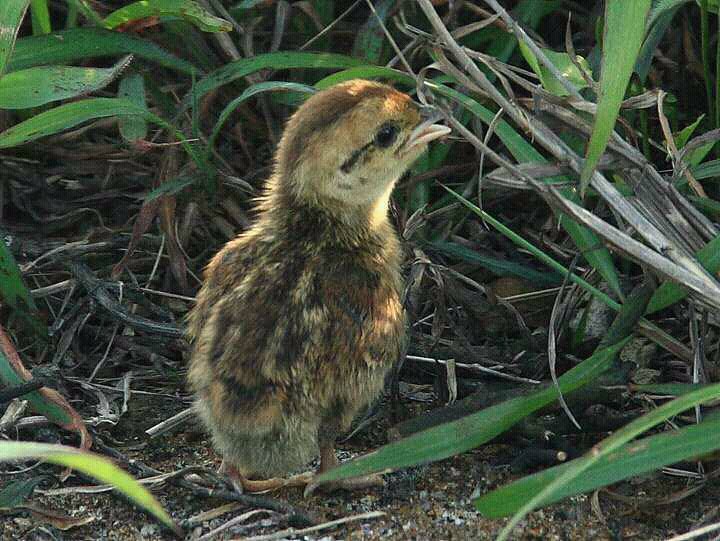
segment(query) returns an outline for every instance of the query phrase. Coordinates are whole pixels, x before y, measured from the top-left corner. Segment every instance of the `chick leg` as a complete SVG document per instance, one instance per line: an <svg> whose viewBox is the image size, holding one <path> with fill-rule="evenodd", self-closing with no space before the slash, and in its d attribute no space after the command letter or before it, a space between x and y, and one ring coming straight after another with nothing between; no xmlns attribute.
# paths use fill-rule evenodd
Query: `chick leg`
<svg viewBox="0 0 720 541"><path fill-rule="evenodd" d="M244 475L234 466L224 460L220 467L220 472L231 478L236 489L244 493L256 493L269 491L287 487L304 487L313 479L313 472L306 472L285 478L274 478L263 480L250 480Z"/></svg>
<svg viewBox="0 0 720 541"><path fill-rule="evenodd" d="M385 483L381 476L376 474L366 476L320 483L316 480L309 481L304 492L305 497L312 495L316 489L328 492L341 489L352 491L362 489L376 487L383 487ZM340 464L335 451L335 439L340 431L337 422L329 421L321 426L318 442L320 453L320 465L318 471L320 475Z"/></svg>

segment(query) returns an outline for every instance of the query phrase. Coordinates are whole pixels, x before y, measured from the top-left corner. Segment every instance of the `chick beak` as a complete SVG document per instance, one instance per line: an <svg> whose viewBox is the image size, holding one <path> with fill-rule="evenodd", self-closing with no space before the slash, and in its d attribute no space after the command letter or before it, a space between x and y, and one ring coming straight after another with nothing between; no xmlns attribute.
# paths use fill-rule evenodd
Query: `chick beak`
<svg viewBox="0 0 720 541"><path fill-rule="evenodd" d="M414 128L409 137L402 147L402 153L407 152L416 147L421 145L425 145L434 140L449 134L452 130L448 127L434 122L442 119L442 115L436 112L427 115L424 110L422 115L427 118Z"/></svg>

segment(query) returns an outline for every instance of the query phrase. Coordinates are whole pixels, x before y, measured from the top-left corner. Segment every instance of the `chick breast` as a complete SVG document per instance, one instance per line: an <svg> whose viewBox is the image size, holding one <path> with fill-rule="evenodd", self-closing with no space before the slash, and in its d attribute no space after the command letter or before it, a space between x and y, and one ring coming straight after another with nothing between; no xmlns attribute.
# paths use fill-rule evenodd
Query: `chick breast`
<svg viewBox="0 0 720 541"><path fill-rule="evenodd" d="M400 252L397 237L389 225L360 237L339 239L332 233L338 229L327 216L295 209L289 213L276 212L224 247L210 262L196 306L189 317L188 333L194 342L188 379L198 398L198 411L211 432L218 451L247 475L274 475L286 473L307 463L317 453L317 432L325 420L332 419L346 430L355 415L380 393L386 373L399 356L404 328L404 316L400 298Z"/></svg>

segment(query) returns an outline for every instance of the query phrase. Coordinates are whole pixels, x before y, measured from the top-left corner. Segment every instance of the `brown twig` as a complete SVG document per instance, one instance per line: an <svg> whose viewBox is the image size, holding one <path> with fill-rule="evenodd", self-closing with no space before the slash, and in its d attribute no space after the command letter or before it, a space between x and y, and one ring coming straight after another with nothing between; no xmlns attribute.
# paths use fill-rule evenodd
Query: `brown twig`
<svg viewBox="0 0 720 541"><path fill-rule="evenodd" d="M90 296L94 298L112 317L135 329L154 334L158 334L175 338L183 337L182 329L172 323L161 323L139 316L134 315L110 296L102 281L98 279L86 265L75 261L71 266L71 271Z"/></svg>
<svg viewBox="0 0 720 541"><path fill-rule="evenodd" d="M202 486L187 479L187 474L196 473L212 478L221 485L218 474L206 468L190 467L174 472L173 476L166 479L173 480L180 486L191 491L195 495L211 498L217 498L229 501L239 502L249 506L268 509L290 515L290 520L302 525L315 525L318 521L311 517L307 512L280 500L263 496L243 494L223 488L213 488ZM127 467L147 476L163 475L160 471L148 466L138 460L129 459L117 450L104 444L101 440L96 440L95 447L105 454L120 462Z"/></svg>

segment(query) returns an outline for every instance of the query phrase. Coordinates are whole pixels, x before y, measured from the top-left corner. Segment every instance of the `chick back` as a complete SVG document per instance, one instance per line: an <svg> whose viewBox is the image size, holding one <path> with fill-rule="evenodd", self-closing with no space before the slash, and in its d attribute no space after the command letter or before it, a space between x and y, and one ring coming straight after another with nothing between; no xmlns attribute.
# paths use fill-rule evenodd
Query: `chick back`
<svg viewBox="0 0 720 541"><path fill-rule="evenodd" d="M342 431L348 428L354 416L381 392L385 375L399 356L404 329L404 316L400 298L400 251L397 237L388 223L377 231L349 233L326 216L297 210L279 215L268 212L249 231L227 244L209 263L196 305L189 317L188 333L193 342L188 381L198 398L198 409L220 453L247 474L276 475L302 466L317 453L317 435L323 424L331 419Z"/></svg>

